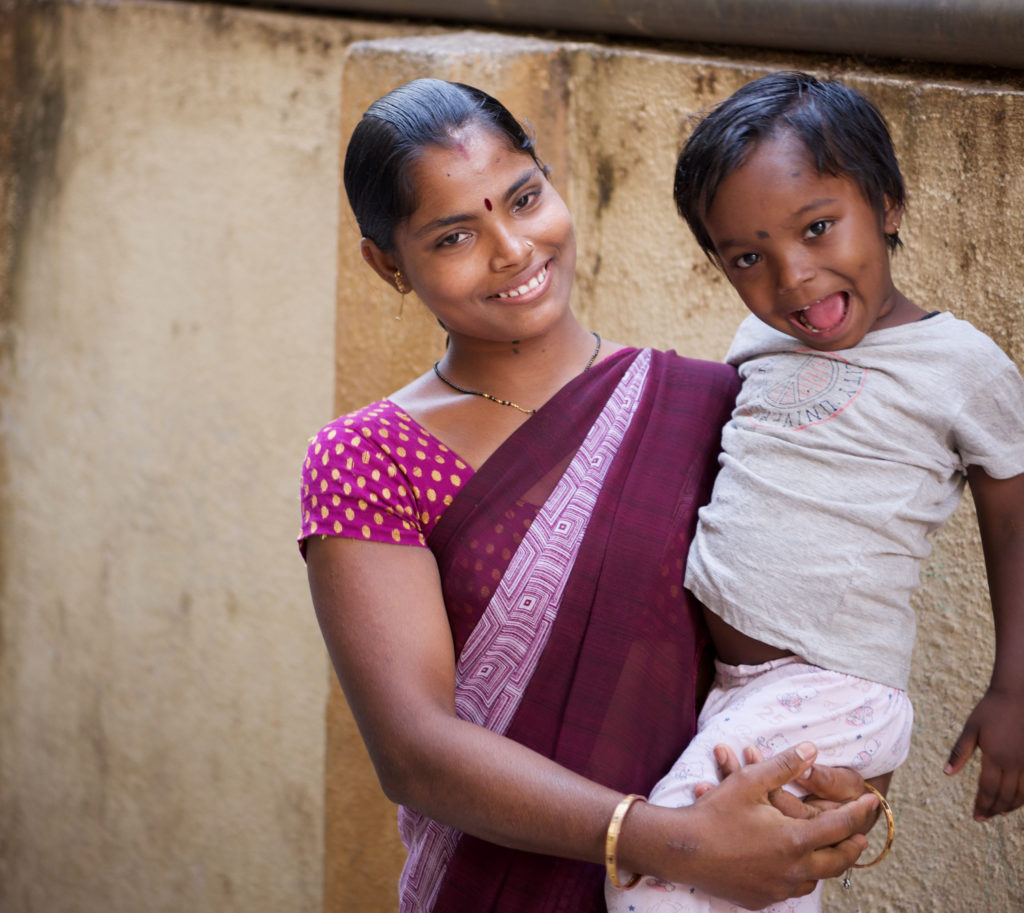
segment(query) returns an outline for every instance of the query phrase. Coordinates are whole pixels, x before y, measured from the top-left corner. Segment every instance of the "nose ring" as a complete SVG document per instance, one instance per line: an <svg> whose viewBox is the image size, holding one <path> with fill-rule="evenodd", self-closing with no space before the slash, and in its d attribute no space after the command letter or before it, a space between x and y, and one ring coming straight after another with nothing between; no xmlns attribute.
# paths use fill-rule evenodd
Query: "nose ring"
<svg viewBox="0 0 1024 913"><path fill-rule="evenodd" d="M528 240L525 241L526 245L528 249L534 249L534 245L532 241Z"/></svg>

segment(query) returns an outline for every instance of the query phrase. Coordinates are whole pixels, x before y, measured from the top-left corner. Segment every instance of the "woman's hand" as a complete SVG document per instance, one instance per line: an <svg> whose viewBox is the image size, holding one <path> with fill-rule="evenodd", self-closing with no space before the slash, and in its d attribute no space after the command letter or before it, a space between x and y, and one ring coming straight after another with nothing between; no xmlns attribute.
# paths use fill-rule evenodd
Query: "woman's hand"
<svg viewBox="0 0 1024 913"><path fill-rule="evenodd" d="M717 787L704 793L691 808L665 809L654 806L635 806L626 819L619 857L622 870L644 870L639 860L631 857L636 850L657 862L657 869L648 873L667 881L681 881L751 909L812 892L818 880L838 876L852 866L866 847L865 832L877 813L878 800L871 792L833 808L787 813L774 804L782 798L782 785L796 781L803 788L817 780L821 788L840 796L850 791L845 775L829 785L827 776L813 770L816 747L805 742L768 760L740 767L734 756L726 757L730 775ZM662 834L660 846L648 847L641 828ZM627 850L633 836L640 842ZM791 795L796 806L804 804Z"/></svg>
<svg viewBox="0 0 1024 913"><path fill-rule="evenodd" d="M801 791L807 793L802 799L790 792L781 788L770 794L770 802L787 817L807 819L815 817L823 811L832 810L865 794L868 782L886 796L891 780L892 772L866 780L857 772L850 768L814 764L805 778L800 781ZM715 755L721 780L741 769L742 764L729 746L724 744L715 747ZM750 747L744 750L744 763L748 764L761 762L764 758L756 748ZM696 796L701 796L715 787L714 783L702 783L696 787ZM877 819L877 813L869 821L862 833L867 833Z"/></svg>

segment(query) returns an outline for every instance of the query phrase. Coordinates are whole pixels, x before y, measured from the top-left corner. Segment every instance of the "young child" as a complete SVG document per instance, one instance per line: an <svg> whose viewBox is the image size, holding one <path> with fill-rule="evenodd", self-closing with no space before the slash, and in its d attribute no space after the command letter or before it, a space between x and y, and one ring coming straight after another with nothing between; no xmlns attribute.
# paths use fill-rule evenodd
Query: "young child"
<svg viewBox="0 0 1024 913"><path fill-rule="evenodd" d="M797 73L777 73L750 83L704 116L678 158L675 201L706 254L720 267L750 310L727 355L744 382L731 420L724 430L720 473L689 553L685 583L704 605L718 656L716 682L700 717L699 734L651 794L651 801L668 807L692 804L697 783L716 780L715 745L756 746L765 757L798 740L815 741L823 763L857 768L867 778L890 772L906 758L913 714L906 694L915 626L910 602L932 534L952 514L967 480L975 501L990 585L997 645L992 681L955 743L945 772L957 773L978 747L983 759L973 816L980 821L1024 804L1024 383L1015 366L990 338L950 313L922 310L894 287L888 257L896 248L906 195L886 124L873 105L848 87ZM607 884L610 911L713 911L738 909L689 887L645 878L629 894ZM771 909L820 910L820 889Z"/></svg>

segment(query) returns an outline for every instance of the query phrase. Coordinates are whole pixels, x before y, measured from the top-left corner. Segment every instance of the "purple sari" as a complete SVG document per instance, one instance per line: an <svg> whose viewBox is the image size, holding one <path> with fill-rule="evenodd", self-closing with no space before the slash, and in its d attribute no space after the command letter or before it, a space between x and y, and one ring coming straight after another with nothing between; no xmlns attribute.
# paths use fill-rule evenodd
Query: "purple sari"
<svg viewBox="0 0 1024 913"><path fill-rule="evenodd" d="M465 485L427 540L439 563L457 655L456 707L460 716L503 734L589 778L621 791L646 793L674 761L695 731L699 663L707 640L698 610L682 586L684 565L698 509L708 498L716 469L721 426L728 417L738 386L732 369L650 350L627 350L605 360L569 384L505 442ZM535 913L604 910L602 866L516 851L489 844L402 808L399 824L410 855L401 879L401 913Z"/></svg>

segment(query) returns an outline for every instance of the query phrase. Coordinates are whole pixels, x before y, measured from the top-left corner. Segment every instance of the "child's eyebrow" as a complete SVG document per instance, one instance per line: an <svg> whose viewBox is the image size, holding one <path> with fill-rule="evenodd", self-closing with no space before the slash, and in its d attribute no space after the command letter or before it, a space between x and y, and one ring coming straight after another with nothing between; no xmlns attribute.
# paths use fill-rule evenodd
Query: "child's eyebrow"
<svg viewBox="0 0 1024 913"><path fill-rule="evenodd" d="M837 203L837 198L816 198L801 207L792 214L796 218L800 218L810 211L812 211L824 206L833 205ZM716 249L723 250L732 247L742 246L744 242L736 239L724 239L716 245ZM770 234L763 230L755 230L755 233L759 239L764 240L770 239Z"/></svg>
<svg viewBox="0 0 1024 913"><path fill-rule="evenodd" d="M795 216L800 216L811 210L813 210L822 206L831 205L835 204L837 202L836 198L819 198L809 202L794 213Z"/></svg>
<svg viewBox="0 0 1024 913"><path fill-rule="evenodd" d="M719 252L732 248L741 246L741 242L733 239L724 239L715 245L715 249Z"/></svg>

